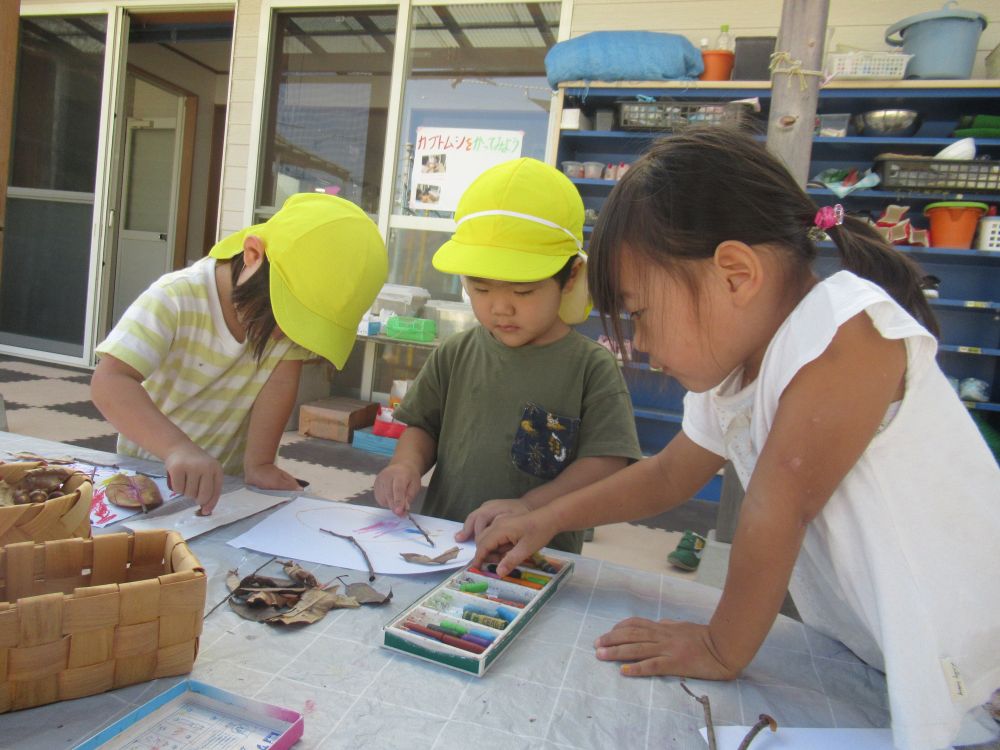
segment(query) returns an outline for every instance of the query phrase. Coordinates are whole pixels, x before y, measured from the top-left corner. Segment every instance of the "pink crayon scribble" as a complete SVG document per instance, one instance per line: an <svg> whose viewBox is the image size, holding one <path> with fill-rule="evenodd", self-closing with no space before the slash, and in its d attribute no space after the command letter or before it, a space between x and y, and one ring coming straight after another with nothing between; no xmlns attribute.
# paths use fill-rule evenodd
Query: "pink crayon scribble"
<svg viewBox="0 0 1000 750"><path fill-rule="evenodd" d="M91 516L94 523L105 523L115 518L116 513L108 507L103 489L95 489L93 496L91 508Z"/></svg>
<svg viewBox="0 0 1000 750"><path fill-rule="evenodd" d="M389 519L391 520L383 520L362 528L356 529L352 533L359 534L371 535L372 538L378 538L384 535L398 530L402 522Z"/></svg>

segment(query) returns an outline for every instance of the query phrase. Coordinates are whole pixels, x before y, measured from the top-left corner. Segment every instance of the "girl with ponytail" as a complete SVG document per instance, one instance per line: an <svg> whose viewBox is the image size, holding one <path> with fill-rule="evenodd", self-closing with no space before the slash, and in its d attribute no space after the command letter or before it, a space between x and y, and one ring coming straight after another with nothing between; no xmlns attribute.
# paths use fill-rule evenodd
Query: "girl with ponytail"
<svg viewBox="0 0 1000 750"><path fill-rule="evenodd" d="M590 241L589 284L595 304L620 346L630 326L633 347L687 388L682 431L658 454L527 514L500 517L478 537L477 565L487 554L502 553L501 576L559 532L651 516L685 502L730 459L746 489L721 599L708 624L629 618L595 641L597 659L621 661L624 676L665 674L731 680L752 662L789 590L804 622L847 645L859 658L886 672L895 746L931 750L951 745L961 725L1000 685L1000 555L1000 471L970 417L935 361L937 325L919 285L920 270L861 220L845 216L841 207L819 208L766 149L744 134L718 127L689 130L654 144L613 189ZM817 240L825 232L837 246L843 270L821 280L813 271Z"/></svg>

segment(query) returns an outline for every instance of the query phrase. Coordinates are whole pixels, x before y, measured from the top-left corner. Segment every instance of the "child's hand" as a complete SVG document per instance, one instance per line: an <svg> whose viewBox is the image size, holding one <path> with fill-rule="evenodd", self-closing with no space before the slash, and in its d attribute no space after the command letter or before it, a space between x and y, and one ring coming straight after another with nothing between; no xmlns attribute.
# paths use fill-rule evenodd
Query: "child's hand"
<svg viewBox="0 0 1000 750"><path fill-rule="evenodd" d="M498 575L505 576L521 562L546 545L559 530L547 521L543 508L532 512L499 517L477 537L477 550L470 567L479 567L489 555L503 554L496 571Z"/></svg>
<svg viewBox="0 0 1000 750"><path fill-rule="evenodd" d="M599 660L632 662L622 665L621 673L626 676L672 675L714 680L734 680L739 673L726 667L717 657L707 625L665 619L658 622L635 616L620 622L609 632L599 637L595 643L596 655Z"/></svg>
<svg viewBox="0 0 1000 750"><path fill-rule="evenodd" d="M473 512L469 514L461 530L455 534L454 540L460 542L479 537L485 529L489 526L499 517L505 515L516 515L529 512L530 508L522 500L514 499L495 499L486 502Z"/></svg>
<svg viewBox="0 0 1000 750"><path fill-rule="evenodd" d="M374 485L375 499L380 506L389 508L396 516L405 516L409 511L410 504L420 490L421 484L421 476L415 469L405 463L395 463L388 466L377 475Z"/></svg>
<svg viewBox="0 0 1000 750"><path fill-rule="evenodd" d="M300 483L291 475L278 467L273 463L245 466L244 475L245 483L262 489L273 490L302 490Z"/></svg>
<svg viewBox="0 0 1000 750"><path fill-rule="evenodd" d="M220 497L223 480L223 472L220 462L191 442L168 453L164 461L170 489L175 492L180 493L195 500L200 507L199 515L210 515Z"/></svg>

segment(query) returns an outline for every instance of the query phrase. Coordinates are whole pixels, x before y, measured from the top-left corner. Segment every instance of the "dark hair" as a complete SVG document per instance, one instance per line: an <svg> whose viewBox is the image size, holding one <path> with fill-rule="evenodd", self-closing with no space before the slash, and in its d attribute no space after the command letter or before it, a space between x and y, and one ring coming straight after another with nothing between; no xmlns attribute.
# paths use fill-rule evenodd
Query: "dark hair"
<svg viewBox="0 0 1000 750"><path fill-rule="evenodd" d="M559 284L560 289L564 288L569 279L575 263L579 257L578 253L568 258L564 266L551 277Z"/></svg>
<svg viewBox="0 0 1000 750"><path fill-rule="evenodd" d="M269 285L269 262L265 254L260 265L252 275L241 284L237 285L239 277L245 267L242 254L238 254L229 261L232 284L232 301L240 320L246 328L246 337L256 360L260 363L273 332L277 326L271 305Z"/></svg>
<svg viewBox="0 0 1000 750"><path fill-rule="evenodd" d="M619 262L623 245L643 259L675 272L697 293L694 262L711 258L720 243L733 239L751 245L766 245L785 252L790 283L807 275L818 252L810 235L818 207L792 177L779 160L748 135L733 128L721 126L688 127L680 134L658 140L636 161L611 192L602 209L590 242L589 287L596 307L601 311L606 330L621 344L624 338ZM846 216L842 225L826 230L838 248L844 268L878 284L936 336L938 324L919 285L922 273L914 262L889 246L867 222Z"/></svg>

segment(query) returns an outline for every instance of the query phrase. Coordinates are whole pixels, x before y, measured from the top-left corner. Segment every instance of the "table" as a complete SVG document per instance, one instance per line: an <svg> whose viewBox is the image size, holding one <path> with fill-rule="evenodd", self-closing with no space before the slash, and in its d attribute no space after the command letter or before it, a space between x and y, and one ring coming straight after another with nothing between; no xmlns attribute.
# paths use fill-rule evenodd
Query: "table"
<svg viewBox="0 0 1000 750"><path fill-rule="evenodd" d="M394 597L388 606L333 611L319 623L294 631L243 620L224 605L207 617L192 677L239 694L286 706L305 715L305 733L300 748L444 748L514 750L572 748L705 748L697 730L702 724L702 707L683 691L677 678L623 678L616 665L595 660L592 641L628 615L708 622L721 592L690 581L575 556L575 573L483 678L473 677L381 648L381 626L447 575L379 576L376 588L392 587ZM781 725L805 727L885 727L889 719L884 675L859 661L846 647L789 618L780 615L758 655L739 680L726 683L688 680L694 693L709 695L717 724L753 724L761 712L771 713ZM0 715L0 746L24 748L72 747L182 679L177 676L81 699ZM270 557L225 544L260 520L255 516L190 541L190 545L209 575L206 611L227 596L224 580L229 569L249 573ZM161 465L0 431L0 452L32 451L42 455L66 455L155 473ZM367 578L359 572L306 564L324 582L346 573L350 582ZM237 478L227 478L224 492L242 486ZM281 573L277 563L261 572Z"/></svg>

